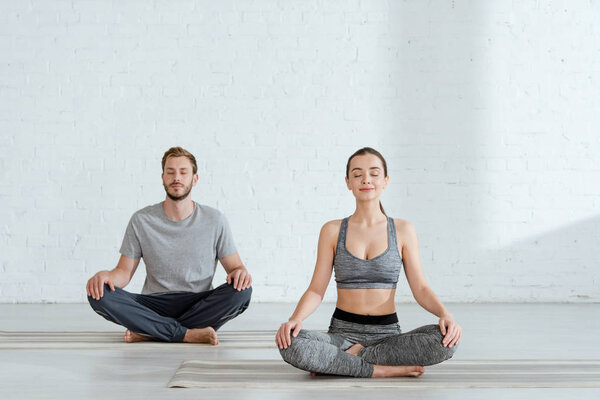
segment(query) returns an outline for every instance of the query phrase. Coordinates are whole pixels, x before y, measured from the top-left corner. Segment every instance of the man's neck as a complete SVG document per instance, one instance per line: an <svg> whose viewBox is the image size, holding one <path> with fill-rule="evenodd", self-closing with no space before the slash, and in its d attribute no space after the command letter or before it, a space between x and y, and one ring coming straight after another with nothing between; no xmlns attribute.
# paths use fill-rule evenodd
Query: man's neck
<svg viewBox="0 0 600 400"><path fill-rule="evenodd" d="M167 197L163 203L162 207L165 214L169 220L176 221L181 221L186 219L193 213L194 209L194 204L192 200L189 194L184 200L175 201Z"/></svg>

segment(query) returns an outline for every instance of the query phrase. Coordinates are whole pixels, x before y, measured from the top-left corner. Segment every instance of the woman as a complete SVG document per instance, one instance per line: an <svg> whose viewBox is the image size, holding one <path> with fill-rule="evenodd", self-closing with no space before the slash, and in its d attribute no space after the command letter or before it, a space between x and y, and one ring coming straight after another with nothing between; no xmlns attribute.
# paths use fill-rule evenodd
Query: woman
<svg viewBox="0 0 600 400"><path fill-rule="evenodd" d="M356 199L356 210L350 217L325 223L320 233L316 266L311 282L288 322L283 323L276 334L276 343L284 360L295 367L317 374L327 374L363 377L420 376L424 371L423 366L436 364L451 358L461 337L463 331L427 284L420 263L416 232L409 221L387 217L379 199L389 180L386 163L382 155L374 149L366 147L357 151L349 158L346 168L346 182ZM396 314L394 300L396 285L403 260L407 279L414 297L422 307L439 317L439 325L427 325L406 333L401 333ZM337 286L337 302L328 333L302 330L302 321L312 313L321 302L331 277L334 270Z"/></svg>

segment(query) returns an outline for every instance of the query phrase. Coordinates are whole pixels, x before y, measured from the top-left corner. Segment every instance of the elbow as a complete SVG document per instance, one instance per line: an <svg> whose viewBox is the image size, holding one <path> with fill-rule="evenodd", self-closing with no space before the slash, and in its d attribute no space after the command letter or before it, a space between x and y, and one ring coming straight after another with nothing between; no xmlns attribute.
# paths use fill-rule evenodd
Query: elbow
<svg viewBox="0 0 600 400"><path fill-rule="evenodd" d="M314 298L318 299L319 302L322 302L324 298L325 291L323 290L319 290L309 287L306 292L306 295L312 298Z"/></svg>

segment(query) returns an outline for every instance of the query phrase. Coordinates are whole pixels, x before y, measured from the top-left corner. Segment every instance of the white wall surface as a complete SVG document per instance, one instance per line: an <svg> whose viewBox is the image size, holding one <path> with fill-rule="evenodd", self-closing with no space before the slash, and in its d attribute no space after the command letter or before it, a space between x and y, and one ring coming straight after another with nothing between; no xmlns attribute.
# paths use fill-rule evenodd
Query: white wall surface
<svg viewBox="0 0 600 400"><path fill-rule="evenodd" d="M99 269L114 267L126 224L133 211L164 199L159 158L168 147L179 144L193 152L199 160L200 184L192 191L195 200L221 209L229 218L241 256L254 276L254 301L296 301L307 286L313 270L319 229L324 222L352 214L354 203L343 182L346 158L365 144L379 149L387 158L391 180L382 201L389 215L412 221L419 235L423 268L430 284L443 301L540 301L598 302L600 294L600 3L585 1L173 1L0 1L0 302L85 302L84 282ZM412 300L403 274L396 294L399 301ZM145 271L141 267L129 289L140 291ZM335 299L333 283L325 298Z"/></svg>

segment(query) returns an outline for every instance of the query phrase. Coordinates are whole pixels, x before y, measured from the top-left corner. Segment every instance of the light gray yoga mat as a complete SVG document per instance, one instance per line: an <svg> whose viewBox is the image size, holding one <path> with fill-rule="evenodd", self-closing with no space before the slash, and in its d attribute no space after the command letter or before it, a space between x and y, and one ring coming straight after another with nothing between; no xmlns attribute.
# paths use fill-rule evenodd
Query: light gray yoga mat
<svg viewBox="0 0 600 400"><path fill-rule="evenodd" d="M418 378L392 378L366 379L330 376L311 377L307 372L301 371L279 360L244 360L222 361L187 360L183 362L169 383L167 387L204 388L310 388L327 389L357 387L388 388L396 387L401 388L600 388L600 360L491 360L481 361L451 360L435 366L427 367L425 374Z"/></svg>
<svg viewBox="0 0 600 400"><path fill-rule="evenodd" d="M86 332L64 331L45 332L41 331L0 331L0 349L79 349L92 349L113 348L117 346L160 348L168 349L172 346L205 346L212 349L214 347L208 344L175 344L160 342L143 342L128 344L123 341L125 329L121 332L114 332L90 331ZM240 348L246 349L251 348L275 348L275 331L238 331L234 332L218 331L219 342L218 348L229 348L233 349Z"/></svg>

